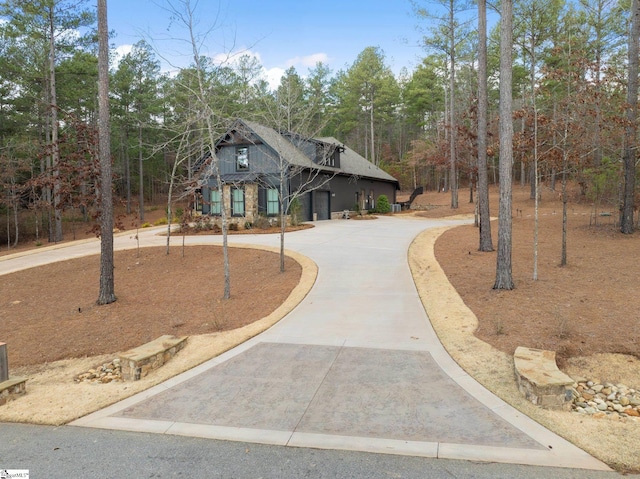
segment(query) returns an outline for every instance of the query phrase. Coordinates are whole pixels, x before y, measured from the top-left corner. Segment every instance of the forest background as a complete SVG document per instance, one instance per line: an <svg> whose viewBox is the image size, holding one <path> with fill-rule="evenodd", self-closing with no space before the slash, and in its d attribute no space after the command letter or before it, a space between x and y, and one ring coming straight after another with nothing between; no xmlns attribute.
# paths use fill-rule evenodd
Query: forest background
<svg viewBox="0 0 640 479"><path fill-rule="evenodd" d="M503 0L499 6L506 29L496 25L489 31L486 61L482 51L483 33L474 15L486 4L450 0L409 2L423 36L424 58L415 68L394 73L381 47L366 46L349 65L335 72L322 62L305 72L289 68L273 88L258 57L247 52L224 51L212 57L199 49L216 29L200 19L190 0L165 1L168 23L181 22L190 34L184 41L194 62L166 73L160 67L167 54L153 45L153 38L143 38L119 58L113 48L109 75L110 147L114 173L112 184L121 211L133 215L136 227L152 219L148 206L165 205L171 188L185 212L192 189L190 166L211 151L212 143L239 117L306 136L334 136L397 178L406 193L423 186L428 192L427 216L466 211L490 189L500 188L498 210L494 192L491 213L499 212L499 228L514 221L517 233L498 231L498 263L495 289L512 289L511 255L499 247L514 241L515 291L507 295L489 289L494 255L474 254L478 229L461 228L443 237L451 255L438 254L456 288L479 317L478 334L509 355L517 343L557 350L566 364L577 354L624 353L623 366L613 368L618 380L638 362L635 303L631 299L636 272L632 261L637 235L628 235L637 224L636 197L638 43L640 10L638 1L590 0ZM64 241L75 229L99 231L100 177L98 111L98 40L94 4L86 1L40 0L0 0L0 221L0 243L10 251L26 244ZM566 258L567 201L575 202L574 218L584 217L583 224L571 224L574 250L568 268L558 268L548 251L559 225L538 225L538 203L544 198L541 214L556 220L562 207L563 251L561 265ZM621 451L619 442L638 433L633 424L620 422L619 429L603 425L617 440L585 432L586 425L571 428L574 433L607 444L607 452L599 456L622 469L640 470L635 449L626 459L608 453ZM574 233L599 222L615 225L614 233L595 244ZM534 237L534 276L523 271L522 232ZM537 281L538 233L541 239L541 281ZM483 223L490 215L480 212L481 251L493 250L482 246ZM631 223L620 227L627 211L631 211ZM516 188L515 202L511 204L512 177ZM503 320L489 305L509 316ZM591 213L578 212L587 204ZM510 372L493 377L511 378ZM510 260L500 268L501 257Z"/></svg>
<svg viewBox="0 0 640 479"><path fill-rule="evenodd" d="M424 57L416 68L393 74L380 47L368 46L346 67L335 72L322 62L305 72L287 69L276 88L271 88L258 57L247 53L226 51L213 56L198 56L198 63L163 74L160 65L165 53L151 46L150 39L140 39L126 55L112 58L110 74L111 146L114 169L114 190L126 213L137 212L137 222L144 223L145 205L165 200L170 184L188 185L192 164L204 155L209 136L202 111L215 112L214 129L222 134L233 120L240 117L307 136L334 136L399 179L403 191L423 186L428 190L451 191L451 207L457 208L459 184L468 187L471 201L478 177L478 35L475 4L458 0L408 3L423 34ZM63 240L63 221L92 228L97 209L97 54L96 15L91 3L56 0L0 1L0 214L6 221L0 232L0 242L11 249L21 241L54 242ZM532 200L541 186L555 190L558 177L579 185L581 197L608 211L618 210L622 200L624 141L626 127L630 2L609 0L514 1L513 45L513 180L530 186ZM490 184L499 183L499 24L488 35L487 68L487 171ZM167 23L192 20L194 5L186 1L167 2ZM196 96L198 73L205 73L206 110ZM188 47L204 42L205 34L192 43Z"/></svg>

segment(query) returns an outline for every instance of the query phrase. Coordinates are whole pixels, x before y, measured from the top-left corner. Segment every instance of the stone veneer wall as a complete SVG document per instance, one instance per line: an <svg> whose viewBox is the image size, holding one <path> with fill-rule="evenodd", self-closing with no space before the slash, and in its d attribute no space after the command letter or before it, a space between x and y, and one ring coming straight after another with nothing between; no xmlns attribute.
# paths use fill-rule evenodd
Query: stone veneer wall
<svg viewBox="0 0 640 479"><path fill-rule="evenodd" d="M8 401L22 395L26 394L26 378L14 378L0 383L0 406L4 405Z"/></svg>
<svg viewBox="0 0 640 479"><path fill-rule="evenodd" d="M258 184L244 184L245 198L245 216L231 216L231 185L225 185L223 189L223 196L224 206L229 213L228 220L229 224L237 224L240 230L244 228L246 222L254 223L258 213ZM221 221L219 217L216 217L215 223L219 225Z"/></svg>
<svg viewBox="0 0 640 479"><path fill-rule="evenodd" d="M556 367L555 352L519 346L514 353L514 367L518 388L525 398L534 404L549 409L571 410L573 398L572 388L575 381Z"/></svg>
<svg viewBox="0 0 640 479"><path fill-rule="evenodd" d="M176 337L167 335L159 338L151 342L123 353L119 354L122 380L135 381L147 376L149 372L162 366L177 354L186 344L187 337Z"/></svg>

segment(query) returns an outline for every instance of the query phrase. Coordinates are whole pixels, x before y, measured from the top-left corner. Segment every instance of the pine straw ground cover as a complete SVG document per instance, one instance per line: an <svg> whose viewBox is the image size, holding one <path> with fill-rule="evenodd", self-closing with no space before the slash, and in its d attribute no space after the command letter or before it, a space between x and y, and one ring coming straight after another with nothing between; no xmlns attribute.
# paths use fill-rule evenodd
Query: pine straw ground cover
<svg viewBox="0 0 640 479"><path fill-rule="evenodd" d="M540 209L539 280L531 280L533 260L533 203L526 188L514 188L514 237L513 260L516 289L510 292L493 291L496 253L478 253L478 231L470 225L445 231L438 241L432 237L438 262L471 311L456 318L447 311L427 311L443 342L453 356L470 374L506 400L545 425L621 471L640 471L640 456L636 453L640 439L640 424L580 416L571 413L542 411L519 397L513 376L512 352L519 345L557 350L561 368L573 376L585 376L638 388L640 384L636 289L640 266L636 260L640 252L640 236L620 236L612 222L612 217L599 217L600 226L589 226L592 207L574 196L569 208L568 266L559 268L561 203L556 192L544 190ZM254 323L227 333L211 332L191 337L191 351L202 352L200 359L179 355L161 370L163 374L134 386L125 383L100 385L73 384L73 376L111 358L111 354L19 367L13 374L31 376L29 394L0 408L0 419L60 424L79 416L77 402L87 404L87 411L97 409L216 355L261 330L247 331ZM181 310L172 306L183 295L189 301L193 286L174 297L164 297L163 290L189 284L185 275L173 274L166 267L137 277L130 287L141 289L140 305L132 301L126 315L130 323L158 323L180 334L185 325L176 314ZM473 206L464 201L465 192L460 190L460 209L451 211L448 194L428 193L416 199L416 205L423 208L417 215L435 218L473 212ZM39 269L25 272L31 279L39 277L41 282L31 285L24 301L31 302L47 290L83 290L96 282L95 277L73 289L68 281L71 271L60 277ZM74 294L63 306L63 316L52 327L71 325L85 314L98 314L93 304L98 290L93 290L85 297ZM99 330L88 329L81 341L91 346L91 338L124 337L119 332L120 325ZM25 319L20 327L31 333L31 341L44 344L52 337L60 337L72 343L73 335L59 335L35 328L24 328ZM192 326L201 331L217 317L210 309L197 317ZM197 285L211 284L216 262L212 259L199 270L206 276ZM172 278L165 288L149 291L149 279L157 275ZM247 308L260 307L260 302L242 288L236 290ZM129 257L118 269L139 272L139 260ZM3 294L2 312L24 303ZM419 265L432 247L413 249L412 256ZM426 288L423 298L426 305L435 302L439 290ZM47 306L39 311L47 315L61 296L49 295ZM144 313L159 303L168 307L156 315ZM215 294L201 298L215 312ZM497 212L496 191L492 191L492 214ZM118 296L124 305L128 297L128 291ZM143 260L145 264L163 265L161 261ZM495 247L497 227L495 220L492 224ZM150 301L151 293L163 301ZM434 257L433 268L440 268ZM114 350L126 349L123 344Z"/></svg>
<svg viewBox="0 0 640 479"><path fill-rule="evenodd" d="M205 334L236 329L266 316L280 305L299 281L301 266L291 258L286 258L284 274L279 272L279 256L275 253L249 249L230 248L230 268L232 272L231 298L223 301L223 274L221 248L214 246L191 246L186 248L184 258L180 247L173 247L171 254L166 255L163 247L115 252L115 278L117 302L97 307L99 256L93 256L55 263L6 275L0 277L0 289L3 293L3 312L0 323L3 339L9 346L9 364L13 367L46 363L62 359L81 358L126 350L148 342L164 334L171 334L179 336Z"/></svg>
<svg viewBox="0 0 640 479"><path fill-rule="evenodd" d="M455 288L462 301L446 302L434 283L423 285L423 290L432 289L423 300L430 318L444 345L467 372L495 393L528 415L620 471L640 472L640 422L619 419L617 415L594 417L539 409L524 400L515 386L512 354L518 345L557 351L559 367L574 378L586 377L602 382L621 383L640 390L640 305L635 297L640 276L640 233L629 236L619 234L610 216L598 217L599 226L593 225L592 206L574 195L568 209L568 265L560 268L562 204L557 193L545 189L540 203L538 280L533 282L533 200L529 199L528 188L515 187L513 213L513 273L516 289L512 291L493 291L497 253L478 253L478 229L473 226L464 226L426 235L413 245L410 257L414 258L414 274L428 267L442 272ZM450 215L449 196L442 193L429 193L417 198L421 216L441 217ZM434 250L434 264L418 263L426 254L419 250ZM473 205L461 202L457 213L473 213ZM491 191L491 212L497 215L497 191ZM491 224L496 248L497 221ZM438 301L447 303L441 307L431 307Z"/></svg>
<svg viewBox="0 0 640 479"><path fill-rule="evenodd" d="M545 190L539 208L538 249L538 281L533 280L534 206L527 189L516 187L514 193L513 238L513 276L516 287L513 291L498 291L491 289L495 280L496 252L482 253L478 251L478 229L472 225L455 228L444 233L436 243L435 253L449 280L479 320L476 336L500 350L512 355L518 345L556 351L559 365L563 367L573 358L603 353L619 353L640 359L640 303L635 299L640 272L640 234L622 235L613 223L613 217L598 217L599 226L589 225L592 208L590 204L571 201L568 210L567 266L561 267L562 204L557 193ZM442 214L451 208L444 207L419 214L424 215ZM497 221L492 221L493 245L497 248ZM496 192L492 192L492 214L497 215ZM443 201L446 195L437 193L430 196ZM473 211L469 205L461 202L460 209Z"/></svg>
<svg viewBox="0 0 640 479"><path fill-rule="evenodd" d="M286 258L285 273L279 273L279 255L273 252L243 248L230 248L232 279L231 299L222 302L222 267L221 248L216 246L189 246L183 258L179 246L167 257L163 248L142 248L139 257L136 251L116 252L116 303L96 307L98 260L96 256L72 260L0 276L0 285L3 295L0 329L9 346L10 375L28 378L26 395L0 407L0 421L63 424L144 390L208 360L241 343L270 327L302 300L316 280L317 268L312 261L294 253ZM142 344L163 334L189 335L187 346L166 365L139 381L101 384L73 381L78 375L112 360L117 353Z"/></svg>

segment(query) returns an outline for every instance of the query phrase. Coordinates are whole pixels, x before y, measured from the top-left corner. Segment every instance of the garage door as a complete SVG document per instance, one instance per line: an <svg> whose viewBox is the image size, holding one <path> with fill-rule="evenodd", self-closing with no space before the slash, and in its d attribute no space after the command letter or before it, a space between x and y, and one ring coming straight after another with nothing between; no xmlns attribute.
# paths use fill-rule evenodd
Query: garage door
<svg viewBox="0 0 640 479"><path fill-rule="evenodd" d="M315 191L314 198L314 211L317 215L317 220L326 220L330 219L330 192L326 191Z"/></svg>

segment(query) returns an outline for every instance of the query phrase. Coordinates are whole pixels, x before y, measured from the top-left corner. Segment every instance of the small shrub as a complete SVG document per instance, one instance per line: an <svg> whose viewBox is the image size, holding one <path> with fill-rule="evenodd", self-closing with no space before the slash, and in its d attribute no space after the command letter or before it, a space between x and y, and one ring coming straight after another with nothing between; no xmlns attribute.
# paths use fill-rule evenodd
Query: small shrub
<svg viewBox="0 0 640 479"><path fill-rule="evenodd" d="M184 214L184 209L182 208L176 208L175 213L175 215L176 219L181 220Z"/></svg>
<svg viewBox="0 0 640 479"><path fill-rule="evenodd" d="M289 208L289 212L291 217L291 225L296 226L300 224L301 220L301 215L302 205L297 197L290 202Z"/></svg>
<svg viewBox="0 0 640 479"><path fill-rule="evenodd" d="M236 223L230 223L228 229L231 231L238 231L238 224Z"/></svg>
<svg viewBox="0 0 640 479"><path fill-rule="evenodd" d="M141 228L147 228L153 225L150 224L152 223L146 222L141 225Z"/></svg>
<svg viewBox="0 0 640 479"><path fill-rule="evenodd" d="M166 225L168 224L168 219L165 217L157 220L154 223L153 222L154 226Z"/></svg>
<svg viewBox="0 0 640 479"><path fill-rule="evenodd" d="M246 221L244 225L244 229L249 230L253 228L253 224L249 221Z"/></svg>
<svg viewBox="0 0 640 479"><path fill-rule="evenodd" d="M388 199L386 195L380 195L378 198L377 204L375 210L375 212L382 214L386 214L390 212L391 211L391 207Z"/></svg>
<svg viewBox="0 0 640 479"><path fill-rule="evenodd" d="M254 227L261 229L268 229L270 226L270 222L268 218L263 215L259 215L256 219L254 223Z"/></svg>
<svg viewBox="0 0 640 479"><path fill-rule="evenodd" d="M215 224L213 224L212 229L213 232L217 234L221 233L221 227L219 225Z"/></svg>
<svg viewBox="0 0 640 479"><path fill-rule="evenodd" d="M207 216L199 216L196 220L194 225L194 229L199 232L202 231L209 231L213 229L214 222L212 218Z"/></svg>

